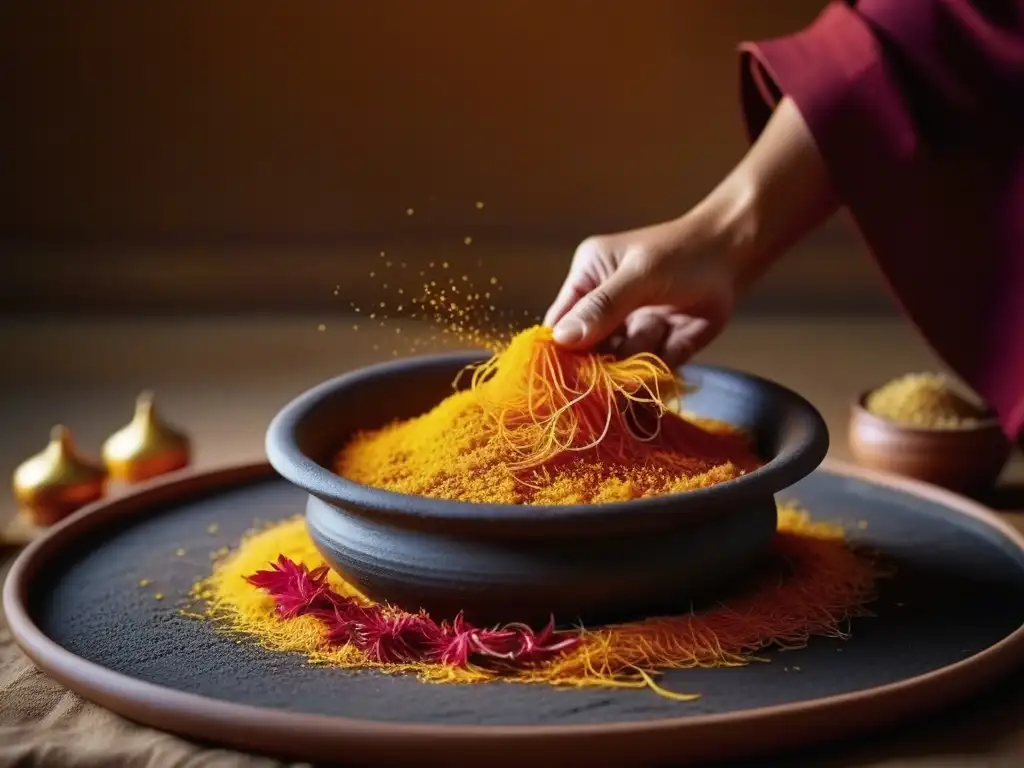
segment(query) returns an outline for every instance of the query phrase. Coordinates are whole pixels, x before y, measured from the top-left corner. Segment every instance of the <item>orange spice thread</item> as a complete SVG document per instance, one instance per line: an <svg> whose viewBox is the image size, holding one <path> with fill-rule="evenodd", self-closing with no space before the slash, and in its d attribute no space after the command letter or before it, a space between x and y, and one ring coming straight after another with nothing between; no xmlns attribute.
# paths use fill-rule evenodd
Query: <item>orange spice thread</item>
<svg viewBox="0 0 1024 768"><path fill-rule="evenodd" d="M312 615L282 621L275 613L273 598L244 582L244 577L260 570L281 554L313 570L323 562L299 517L256 530L246 536L237 550L216 565L211 576L195 585L191 596L204 607L183 609L183 615L204 617L232 636L250 639L269 651L299 653L310 663L353 669L374 669L389 674L413 674L427 683L482 683L500 679L525 684L546 684L561 687L648 688L665 697L683 701L693 700L697 694L667 690L656 681L663 672L674 669L735 667L768 660L762 654L768 648L791 650L803 647L812 637L848 638L850 618L871 615L865 606L875 598L877 581L888 573L870 558L847 547L843 526L811 519L808 513L793 503L779 506L779 531L773 543L776 560L787 565L786 573L764 581L749 591L707 610L593 629L580 628L584 642L563 656L533 669L508 672L487 668L418 663L378 664L350 645L332 646L326 642L321 624ZM339 594L370 602L335 572L329 573L329 584Z"/></svg>
<svg viewBox="0 0 1024 768"><path fill-rule="evenodd" d="M619 501L703 488L735 478L761 465L744 435L726 426L686 419L670 409L685 386L658 357L643 354L620 361L610 356L566 351L554 343L550 329L535 326L519 334L497 355L468 371L469 387L451 395L426 414L355 435L336 457L335 470L346 478L373 487L443 499L509 504L571 504Z"/></svg>

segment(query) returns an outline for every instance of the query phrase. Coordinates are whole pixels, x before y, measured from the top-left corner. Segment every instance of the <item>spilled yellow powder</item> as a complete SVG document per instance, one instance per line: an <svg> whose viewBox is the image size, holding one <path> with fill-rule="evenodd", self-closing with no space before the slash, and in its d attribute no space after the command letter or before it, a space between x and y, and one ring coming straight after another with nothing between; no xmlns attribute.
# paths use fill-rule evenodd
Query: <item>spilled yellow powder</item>
<svg viewBox="0 0 1024 768"><path fill-rule="evenodd" d="M876 581L882 573L873 561L849 549L840 525L815 521L794 504L779 507L779 529L773 544L778 559L789 567L784 576L775 575L727 604L704 611L586 630L581 645L561 657L532 669L511 674L482 668L460 668L437 664L379 664L352 646L328 646L321 623L312 615L286 620L278 618L272 598L243 579L264 569L281 555L312 569L323 563L300 518L290 519L248 535L237 551L218 563L210 577L194 586L193 597L204 604L202 616L217 623L222 630L250 639L268 650L301 654L310 663L353 669L375 669L388 673L413 673L425 682L479 683L501 678L515 682L580 687L652 687L662 693L652 677L667 669L740 666L760 659L758 653L768 648L800 648L813 636L846 638L848 619L867 614L864 606L874 598ZM328 582L337 593L366 602L366 598L332 571Z"/></svg>

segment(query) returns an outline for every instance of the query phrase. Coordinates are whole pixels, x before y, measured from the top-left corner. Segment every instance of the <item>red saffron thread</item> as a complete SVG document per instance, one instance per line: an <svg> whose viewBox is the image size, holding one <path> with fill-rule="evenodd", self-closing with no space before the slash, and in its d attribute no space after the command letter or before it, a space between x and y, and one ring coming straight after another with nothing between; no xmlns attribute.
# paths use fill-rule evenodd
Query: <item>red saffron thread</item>
<svg viewBox="0 0 1024 768"><path fill-rule="evenodd" d="M539 633L525 624L510 624L492 629L474 627L460 614L451 622L437 622L424 612L414 614L379 605L363 605L352 598L339 595L327 583L328 566L321 566L312 570L281 555L268 569L243 578L250 584L264 590L273 597L277 615L285 620L309 614L324 624L326 641L333 645L351 644L375 662L388 664L417 663L443 664L455 667L484 666L529 667L551 659L576 647L582 641L578 633L556 631L553 617Z"/></svg>

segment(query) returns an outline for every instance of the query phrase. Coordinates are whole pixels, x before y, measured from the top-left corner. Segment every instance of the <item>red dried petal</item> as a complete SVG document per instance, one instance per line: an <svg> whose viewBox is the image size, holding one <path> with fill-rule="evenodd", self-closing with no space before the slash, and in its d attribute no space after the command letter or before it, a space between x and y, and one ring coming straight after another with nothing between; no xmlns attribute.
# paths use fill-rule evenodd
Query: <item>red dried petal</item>
<svg viewBox="0 0 1024 768"><path fill-rule="evenodd" d="M422 661L429 656L437 630L436 625L430 620L420 616L407 614L403 616L379 617L360 626L353 639L354 644L366 653L372 659L380 663L397 663Z"/></svg>
<svg viewBox="0 0 1024 768"><path fill-rule="evenodd" d="M491 629L480 629L469 623L461 613L450 622L435 623L425 612L410 614L376 605L365 605L352 598L339 595L328 584L329 568L325 565L312 570L281 555L271 568L246 577L245 581L273 595L278 616L285 619L303 615L313 615L324 624L327 642L342 645L350 643L364 652L375 662L389 664L424 662L463 667L473 663L505 668L529 666L552 658L576 646L582 638L576 633L555 632L554 618L538 633L525 624L513 624Z"/></svg>
<svg viewBox="0 0 1024 768"><path fill-rule="evenodd" d="M265 590L274 598L278 614L283 618L291 618L311 612L324 603L326 595L330 591L327 582L329 570L327 566L322 566L310 571L305 564L297 564L281 554L276 563L271 563L271 570L262 571L245 578L248 583Z"/></svg>

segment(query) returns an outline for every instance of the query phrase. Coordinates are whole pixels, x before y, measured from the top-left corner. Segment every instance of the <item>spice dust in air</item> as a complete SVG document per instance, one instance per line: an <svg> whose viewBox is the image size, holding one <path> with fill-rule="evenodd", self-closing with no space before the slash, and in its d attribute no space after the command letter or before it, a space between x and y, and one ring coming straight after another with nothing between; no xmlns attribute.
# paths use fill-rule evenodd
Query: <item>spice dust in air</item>
<svg viewBox="0 0 1024 768"><path fill-rule="evenodd" d="M468 233L462 239L462 248L453 245L450 256L431 261L418 269L396 254L379 251L367 273L374 286L368 293L373 296L388 296L384 301L349 301L349 310L354 316L349 328L353 331L389 331L381 339L389 338L393 346L389 349L378 342L371 345L372 350L393 357L421 354L445 348L481 348L493 352L500 351L517 332L542 321L528 311L507 309L501 306L502 284L498 277L484 272L482 259L469 257L470 248L477 241ZM474 205L476 211L484 210L484 201L476 201ZM406 209L406 216L413 216L417 210L411 206ZM340 296L340 285L335 285L333 294ZM325 323L318 326L320 333L328 330Z"/></svg>

